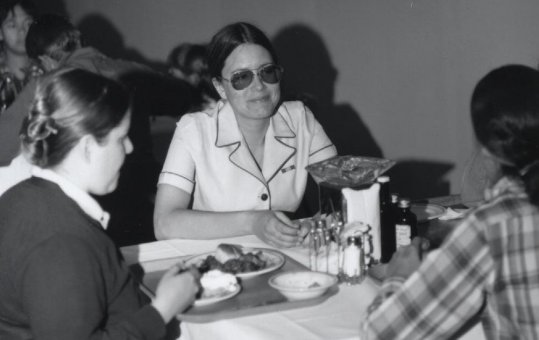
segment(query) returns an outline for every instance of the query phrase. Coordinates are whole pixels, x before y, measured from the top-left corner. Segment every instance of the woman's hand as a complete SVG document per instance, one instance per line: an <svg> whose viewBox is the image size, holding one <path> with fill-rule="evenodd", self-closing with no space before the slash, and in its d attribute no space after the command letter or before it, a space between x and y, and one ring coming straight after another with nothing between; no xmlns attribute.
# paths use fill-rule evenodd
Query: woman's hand
<svg viewBox="0 0 539 340"><path fill-rule="evenodd" d="M300 240L301 231L298 225L293 223L292 221L281 212L277 211L257 211L255 218L257 219L253 225L252 229L254 234L263 241L271 245L278 247L291 247L297 245Z"/></svg>
<svg viewBox="0 0 539 340"><path fill-rule="evenodd" d="M199 282L200 274L196 268L185 269L182 264L178 264L169 269L162 277L157 287L155 297L152 304L164 319L166 324L176 315L184 310L192 304L199 289Z"/></svg>
<svg viewBox="0 0 539 340"><path fill-rule="evenodd" d="M410 245L399 248L393 255L386 269L386 277L397 277L406 279L415 271L419 268L422 258L422 253L428 249L429 245L428 240L420 237L415 237Z"/></svg>

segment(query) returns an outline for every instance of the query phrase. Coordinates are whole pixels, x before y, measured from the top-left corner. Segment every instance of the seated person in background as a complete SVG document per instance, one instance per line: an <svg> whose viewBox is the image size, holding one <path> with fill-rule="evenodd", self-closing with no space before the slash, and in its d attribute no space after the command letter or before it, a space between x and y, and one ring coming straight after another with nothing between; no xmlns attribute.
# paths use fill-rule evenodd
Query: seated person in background
<svg viewBox="0 0 539 340"><path fill-rule="evenodd" d="M380 293L369 308L362 339L443 339L452 338L480 314L486 339L539 339L539 71L525 66L510 65L493 70L476 85L471 102L471 116L475 134L485 154L495 160L503 175L489 190L482 205L468 213L439 250L430 253L421 264L418 250L419 240L415 238L413 246L399 248L388 265L387 276Z"/></svg>
<svg viewBox="0 0 539 340"><path fill-rule="evenodd" d="M211 81L211 77L208 70L206 53L207 53L205 45L184 43L173 49L168 59L169 67L169 73L174 77L185 80L195 88L200 95L200 101L195 104L190 110L191 112L202 111L213 108L220 98Z"/></svg>
<svg viewBox="0 0 539 340"><path fill-rule="evenodd" d="M0 60L0 114L9 107L23 87L31 78L39 76L42 72L38 65L31 60L27 55L25 47L25 41L29 26L32 22L36 12L36 8L32 2L28 0L5 0L0 3L0 39L1 43Z"/></svg>
<svg viewBox="0 0 539 340"><path fill-rule="evenodd" d="M190 105L188 92L175 87L174 96L160 100L161 94L173 92L161 90L168 86L164 76L143 65L129 61L109 58L94 48L82 45L81 33L64 17L52 14L39 16L30 27L26 41L28 55L40 61L48 72L63 67L73 67L87 70L121 82L126 86L133 95L132 118L129 134L134 146L133 153L129 155L122 170L122 175L118 188L114 193L98 198L101 204L113 215L107 232L120 246L154 240L152 222L155 187L160 168L154 157L149 122L149 114L157 114L156 110L160 110L162 104L173 98L179 103L183 100L182 93L186 94L185 103L169 107L178 109L175 115L185 112ZM3 147L0 151L0 164L3 155L9 161L18 154L19 144L18 134L25 110L29 105L35 89L35 82L31 82L10 108L0 118L0 137Z"/></svg>
<svg viewBox="0 0 539 340"><path fill-rule="evenodd" d="M178 274L179 267L171 268L162 278L153 301L148 305L113 242L103 233L107 226L108 215L90 195L104 195L116 189L122 163L133 147L127 134L130 122L129 94L118 83L98 75L79 69L65 69L39 80L35 98L24 124L22 133L24 154L34 164L32 177L16 185L0 197L0 327L0 339L78 339L161 339L165 333L165 325L193 302L197 289L198 273L189 271Z"/></svg>
<svg viewBox="0 0 539 340"><path fill-rule="evenodd" d="M271 43L261 30L247 23L236 23L225 27L214 36L209 46L208 63L214 85L222 99L213 110L184 115L178 123L158 184L154 217L155 234L158 239L174 238L207 239L254 234L267 243L278 246L292 246L299 242L302 232L282 212L295 212L303 196L308 175L305 169L307 165L336 155L335 148L309 109L300 102L280 102L280 83L282 71Z"/></svg>

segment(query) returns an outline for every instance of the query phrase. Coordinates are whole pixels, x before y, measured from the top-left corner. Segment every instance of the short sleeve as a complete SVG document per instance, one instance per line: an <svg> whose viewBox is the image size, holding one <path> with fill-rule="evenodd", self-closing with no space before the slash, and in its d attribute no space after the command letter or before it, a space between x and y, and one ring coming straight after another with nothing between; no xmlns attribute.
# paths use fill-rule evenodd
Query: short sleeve
<svg viewBox="0 0 539 340"><path fill-rule="evenodd" d="M194 146L199 140L198 135L198 130L193 117L190 115L184 115L178 123L170 145L164 165L158 180L158 184L168 184L183 190L189 193L193 192L195 181L195 163L193 158Z"/></svg>
<svg viewBox="0 0 539 340"><path fill-rule="evenodd" d="M325 160L332 157L336 156L337 152L336 148L329 138L326 134L323 128L320 123L316 120L313 114L308 107L304 106L305 110L305 114L309 130L312 131L312 138L309 150L309 154L308 163L310 164Z"/></svg>

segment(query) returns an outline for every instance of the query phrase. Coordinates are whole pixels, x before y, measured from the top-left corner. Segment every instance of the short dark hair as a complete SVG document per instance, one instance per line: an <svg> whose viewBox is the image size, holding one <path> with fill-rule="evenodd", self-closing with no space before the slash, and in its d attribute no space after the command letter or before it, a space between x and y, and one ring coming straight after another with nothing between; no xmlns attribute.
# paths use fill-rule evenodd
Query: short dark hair
<svg viewBox="0 0 539 340"><path fill-rule="evenodd" d="M95 137L98 142L104 142L111 130L118 126L130 109L130 98L126 89L118 83L102 76L85 70L65 68L50 74L39 80L32 105L22 127L21 135L23 150L32 163L44 168L52 167L60 163L83 136L89 134Z"/></svg>
<svg viewBox="0 0 539 340"><path fill-rule="evenodd" d="M496 69L490 72L479 81L473 93L471 103L471 113L474 131L479 142L492 154L504 163L504 171L508 174L522 175L526 188L532 202L539 205L539 71L530 67L521 65L508 65Z"/></svg>
<svg viewBox="0 0 539 340"><path fill-rule="evenodd" d="M208 63L209 71L211 76L217 78L221 77L221 73L226 60L236 47L243 44L248 43L259 45L265 48L270 54L273 60L273 62L278 63L278 59L275 51L268 37L258 28L251 24L243 22L238 22L226 26L216 33L213 37L208 47Z"/></svg>
<svg viewBox="0 0 539 340"><path fill-rule="evenodd" d="M80 47L81 43L80 31L73 26L68 19L62 16L54 14L47 14L37 17L30 27L26 39L26 50L29 57L36 59L41 56L47 55L56 60L64 53L70 53Z"/></svg>
<svg viewBox="0 0 539 340"><path fill-rule="evenodd" d="M0 3L0 24L4 22L8 16L14 9L17 5L21 7L27 14L34 18L37 13L37 9L34 3L30 0L2 0Z"/></svg>
<svg viewBox="0 0 539 340"><path fill-rule="evenodd" d="M206 46L199 44L195 44L185 43L178 46L172 50L169 56L168 60L169 66L179 69L183 73L187 75L195 73L199 73L199 70L194 69L194 65L197 60L201 60L203 67L207 67L206 56Z"/></svg>

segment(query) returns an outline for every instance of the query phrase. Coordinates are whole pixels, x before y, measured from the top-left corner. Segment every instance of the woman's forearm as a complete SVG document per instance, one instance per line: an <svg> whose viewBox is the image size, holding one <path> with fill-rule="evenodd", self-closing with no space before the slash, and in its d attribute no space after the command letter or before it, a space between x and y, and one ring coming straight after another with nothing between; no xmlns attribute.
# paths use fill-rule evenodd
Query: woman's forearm
<svg viewBox="0 0 539 340"><path fill-rule="evenodd" d="M154 225L155 235L157 239L183 238L189 239L210 239L239 236L253 233L252 229L254 224L257 223L257 211L223 212L215 212L199 211L183 208L179 209L175 209L167 213L156 214L154 220Z"/></svg>

